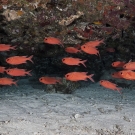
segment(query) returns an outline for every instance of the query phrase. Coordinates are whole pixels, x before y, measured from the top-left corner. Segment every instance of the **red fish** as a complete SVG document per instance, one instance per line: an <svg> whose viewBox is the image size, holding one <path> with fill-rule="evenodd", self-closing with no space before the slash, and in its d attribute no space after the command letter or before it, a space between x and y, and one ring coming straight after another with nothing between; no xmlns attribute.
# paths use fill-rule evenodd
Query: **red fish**
<svg viewBox="0 0 135 135"><path fill-rule="evenodd" d="M25 69L13 68L12 69L8 69L7 68L6 73L12 76L24 76L28 75L32 76L30 73L30 71L26 71Z"/></svg>
<svg viewBox="0 0 135 135"><path fill-rule="evenodd" d="M33 61L31 60L33 56L32 54L30 57L24 56L16 56L10 57L6 59L6 62L12 65L17 65L21 64L26 63L27 60L31 61L33 64Z"/></svg>
<svg viewBox="0 0 135 135"><path fill-rule="evenodd" d="M62 78L58 79L54 77L41 77L40 79L39 77L39 81L42 83L47 84L54 84L61 83L61 79Z"/></svg>
<svg viewBox="0 0 135 135"><path fill-rule="evenodd" d="M105 80L101 80L100 82L100 86L101 85L106 88L113 90L117 90L121 95L121 91L119 91L123 88L119 88L118 89L117 84L115 84L109 81Z"/></svg>
<svg viewBox="0 0 135 135"><path fill-rule="evenodd" d="M109 52L115 52L115 49L113 48L106 48L106 51Z"/></svg>
<svg viewBox="0 0 135 135"><path fill-rule="evenodd" d="M123 66L124 69L129 70L135 70L135 62L129 62L124 65Z"/></svg>
<svg viewBox="0 0 135 135"><path fill-rule="evenodd" d="M113 78L123 79L121 78L123 78L121 74L120 75L120 70L119 72L115 72L111 74Z"/></svg>
<svg viewBox="0 0 135 135"><path fill-rule="evenodd" d="M79 52L80 52L82 51L74 47L68 47L64 49L66 50L65 51L69 53L75 53L75 54Z"/></svg>
<svg viewBox="0 0 135 135"><path fill-rule="evenodd" d="M100 46L101 43L106 44L104 42L104 38L103 40L100 40L90 41L84 44L85 46L90 47L94 47L94 48L98 46Z"/></svg>
<svg viewBox="0 0 135 135"><path fill-rule="evenodd" d="M79 66L81 64L85 66L86 68L86 65L84 63L88 60L83 60L78 58L66 57L67 58L63 58L62 61L64 63L68 65L78 65Z"/></svg>
<svg viewBox="0 0 135 135"><path fill-rule="evenodd" d="M5 68L5 67L0 66L0 73L4 73L6 71Z"/></svg>
<svg viewBox="0 0 135 135"><path fill-rule="evenodd" d="M0 51L10 51L12 48L12 50L16 50L16 48L15 47L17 46L12 46L7 44L0 44Z"/></svg>
<svg viewBox="0 0 135 135"><path fill-rule="evenodd" d="M120 76L121 74L122 78L129 80L135 80L135 72L134 72L130 70L122 70L124 71L120 71Z"/></svg>
<svg viewBox="0 0 135 135"><path fill-rule="evenodd" d="M87 75L88 72L71 72L67 74L66 73L65 77L67 80L74 81L81 81L82 80L87 81L87 77L88 78L93 82L95 82L92 78L92 76L95 74Z"/></svg>
<svg viewBox="0 0 135 135"><path fill-rule="evenodd" d="M112 65L113 67L120 68L124 66L125 64L125 62L117 61L115 62L113 62Z"/></svg>
<svg viewBox="0 0 135 135"><path fill-rule="evenodd" d="M46 37L44 40L45 43L55 45L61 45L63 48L64 46L60 39L52 37Z"/></svg>
<svg viewBox="0 0 135 135"><path fill-rule="evenodd" d="M14 82L14 79L8 78L4 77L6 78L0 78L0 85L8 85L12 86L10 85L15 84L17 87L17 82L16 84L17 81Z"/></svg>
<svg viewBox="0 0 135 135"><path fill-rule="evenodd" d="M98 56L99 55L100 57L99 51L95 48L89 46L83 45L81 46L81 50L88 54L93 54Z"/></svg>

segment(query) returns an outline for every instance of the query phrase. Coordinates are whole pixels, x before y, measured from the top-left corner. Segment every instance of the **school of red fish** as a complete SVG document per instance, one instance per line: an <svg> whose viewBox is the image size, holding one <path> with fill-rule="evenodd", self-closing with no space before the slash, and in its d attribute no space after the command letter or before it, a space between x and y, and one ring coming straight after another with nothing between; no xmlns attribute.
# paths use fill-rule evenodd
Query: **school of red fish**
<svg viewBox="0 0 135 135"><path fill-rule="evenodd" d="M112 75L111 76L115 78L131 80L135 80L135 72L132 70L135 70L135 62L133 62L129 61L128 63L120 61L117 61L112 63L112 67L117 68L123 68L123 70L116 72L112 73ZM91 41L87 42L81 46L70 47L66 47L65 50L68 53L75 53L73 54L80 53L86 53L89 55L96 55L100 57L100 55L97 47L101 45L101 44L105 44L104 41L105 40L94 40L96 41ZM82 80L87 81L87 79L89 79L93 82L95 82L92 77L95 74L92 74L88 75L88 72L70 72L65 75L66 80L75 81L80 81ZM4 74L6 72L8 75L13 76L25 76L27 75L32 76L30 72L32 71L27 71L26 69L12 68L6 69L6 67L4 67L0 66L0 73ZM17 66L18 65L27 63L28 60L34 64L33 60L32 62L33 55L31 56L14 56L10 57L5 60L8 64ZM85 62L87 62L87 60L83 60L79 58L67 57L66 57L62 59L62 63L63 63L70 66L80 66L81 63L86 69L86 65ZM121 94L121 88L118 87L117 84L111 82L107 80L100 80L99 82L101 86L112 90L117 91ZM54 84L61 83L62 78L51 77L47 76L41 76L43 77L39 78L39 81L44 84ZM59 45L63 47L64 49L64 46L60 39L53 37L47 37L44 39L44 43L46 43L50 45ZM17 86L18 79L16 82L14 79L6 77L2 77L1 79L0 77L0 85L9 85L11 86L13 84ZM0 52L14 50L16 50L17 46L13 46L8 44L0 44Z"/></svg>

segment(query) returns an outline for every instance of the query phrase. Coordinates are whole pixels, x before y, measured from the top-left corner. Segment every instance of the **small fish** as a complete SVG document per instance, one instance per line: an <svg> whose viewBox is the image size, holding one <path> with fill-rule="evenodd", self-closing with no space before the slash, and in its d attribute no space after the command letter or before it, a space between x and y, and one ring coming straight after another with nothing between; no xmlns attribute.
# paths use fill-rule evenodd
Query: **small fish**
<svg viewBox="0 0 135 135"><path fill-rule="evenodd" d="M78 58L67 57L65 58L64 59L63 57L62 62L68 65L78 65L79 66L81 64L85 66L86 68L85 62L88 60L83 60Z"/></svg>
<svg viewBox="0 0 135 135"><path fill-rule="evenodd" d="M98 40L86 42L84 45L88 47L94 47L94 48L98 46L100 46L101 43L105 44L104 41L104 39L100 40Z"/></svg>
<svg viewBox="0 0 135 135"><path fill-rule="evenodd" d="M82 45L81 48L81 50L88 54L93 54L98 56L99 55L100 57L99 51L95 48L84 45Z"/></svg>
<svg viewBox="0 0 135 135"><path fill-rule="evenodd" d="M24 69L14 68L10 69L12 68L8 69L7 68L6 73L12 76L24 76L28 75L33 76L29 73L32 71L27 71Z"/></svg>
<svg viewBox="0 0 135 135"><path fill-rule="evenodd" d="M17 87L17 81L14 82L14 79L3 77L5 78L0 78L0 85L9 85L12 86L10 85L15 84Z"/></svg>
<svg viewBox="0 0 135 135"><path fill-rule="evenodd" d="M19 10L16 12L18 16L21 16L25 13L21 10Z"/></svg>
<svg viewBox="0 0 135 135"><path fill-rule="evenodd" d="M135 62L129 62L124 65L123 66L124 69L129 70L135 70Z"/></svg>
<svg viewBox="0 0 135 135"><path fill-rule="evenodd" d="M120 76L121 74L122 78L129 80L135 80L135 72L134 72L131 70L122 70L124 71L120 71Z"/></svg>
<svg viewBox="0 0 135 135"><path fill-rule="evenodd" d="M0 66L0 73L4 73L6 71L5 68L5 67Z"/></svg>
<svg viewBox="0 0 135 135"><path fill-rule="evenodd" d="M100 85L101 85L106 88L113 90L117 90L120 94L122 94L120 90L123 88L119 88L116 86L118 85L106 80L100 80Z"/></svg>
<svg viewBox="0 0 135 135"><path fill-rule="evenodd" d="M26 63L27 60L31 61L33 64L33 61L31 60L33 56L32 54L30 57L24 56L16 56L10 57L6 59L6 62L12 65L17 65L21 64Z"/></svg>
<svg viewBox="0 0 135 135"><path fill-rule="evenodd" d="M65 51L69 53L74 53L75 54L79 52L81 53L81 50L78 49L74 47L68 47L64 49L66 50Z"/></svg>
<svg viewBox="0 0 135 135"><path fill-rule="evenodd" d="M102 25L102 22L100 21L99 21L92 22L96 25Z"/></svg>
<svg viewBox="0 0 135 135"><path fill-rule="evenodd" d="M115 62L114 63L113 61L112 66L118 68L122 68L125 64L125 62L117 61Z"/></svg>
<svg viewBox="0 0 135 135"><path fill-rule="evenodd" d="M39 81L42 83L47 84L54 84L61 83L61 79L62 78L58 79L54 77L41 77L40 79L39 77Z"/></svg>
<svg viewBox="0 0 135 135"><path fill-rule="evenodd" d="M107 53L108 52L112 52L110 53L115 52L115 49L113 48L106 48Z"/></svg>
<svg viewBox="0 0 135 135"><path fill-rule="evenodd" d="M44 39L44 43L55 45L62 45L60 46L64 47L63 43L60 41L60 39L52 37L47 37Z"/></svg>
<svg viewBox="0 0 135 135"><path fill-rule="evenodd" d="M10 51L12 48L12 50L16 50L16 48L15 47L17 46L12 46L7 44L0 44L0 51Z"/></svg>
<svg viewBox="0 0 135 135"><path fill-rule="evenodd" d="M110 75L114 78L123 79L122 74L121 76L120 71L116 72L115 72Z"/></svg>
<svg viewBox="0 0 135 135"><path fill-rule="evenodd" d="M67 80L74 81L81 81L82 80L87 81L87 77L88 78L93 82L95 82L92 78L92 76L95 74L87 75L88 72L71 72L67 74L66 73L65 77Z"/></svg>

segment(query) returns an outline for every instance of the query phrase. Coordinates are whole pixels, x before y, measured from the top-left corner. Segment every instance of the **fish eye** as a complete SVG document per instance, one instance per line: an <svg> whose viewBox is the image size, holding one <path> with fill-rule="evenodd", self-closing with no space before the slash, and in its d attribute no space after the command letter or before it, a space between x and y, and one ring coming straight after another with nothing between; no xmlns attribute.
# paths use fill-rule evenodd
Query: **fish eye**
<svg viewBox="0 0 135 135"><path fill-rule="evenodd" d="M69 75L66 75L66 77L69 77Z"/></svg>
<svg viewBox="0 0 135 135"><path fill-rule="evenodd" d="M44 39L47 40L47 38Z"/></svg>
<svg viewBox="0 0 135 135"><path fill-rule="evenodd" d="M104 81L99 81L102 83Z"/></svg>
<svg viewBox="0 0 135 135"><path fill-rule="evenodd" d="M9 61L9 59L6 60Z"/></svg>
<svg viewBox="0 0 135 135"><path fill-rule="evenodd" d="M9 70L6 71L9 72Z"/></svg>
<svg viewBox="0 0 135 135"><path fill-rule="evenodd" d="M120 72L121 75L124 73Z"/></svg>
<svg viewBox="0 0 135 135"><path fill-rule="evenodd" d="M42 81L42 78L39 80Z"/></svg>
<svg viewBox="0 0 135 135"><path fill-rule="evenodd" d="M62 59L62 61L65 61L65 59Z"/></svg>

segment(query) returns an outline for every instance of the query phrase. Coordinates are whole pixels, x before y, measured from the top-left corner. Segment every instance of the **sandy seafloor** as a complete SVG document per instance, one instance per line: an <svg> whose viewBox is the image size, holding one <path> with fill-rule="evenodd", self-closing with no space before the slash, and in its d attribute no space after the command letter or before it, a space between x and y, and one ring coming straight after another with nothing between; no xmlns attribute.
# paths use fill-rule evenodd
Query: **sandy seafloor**
<svg viewBox="0 0 135 135"><path fill-rule="evenodd" d="M32 86L26 83L18 84L18 87L14 86L0 87L0 135L135 135L135 89L123 89L123 97L117 92L103 88L97 83L92 83L88 86L82 87L78 89L72 94L47 93L44 90L41 86L37 86L33 88Z"/></svg>

